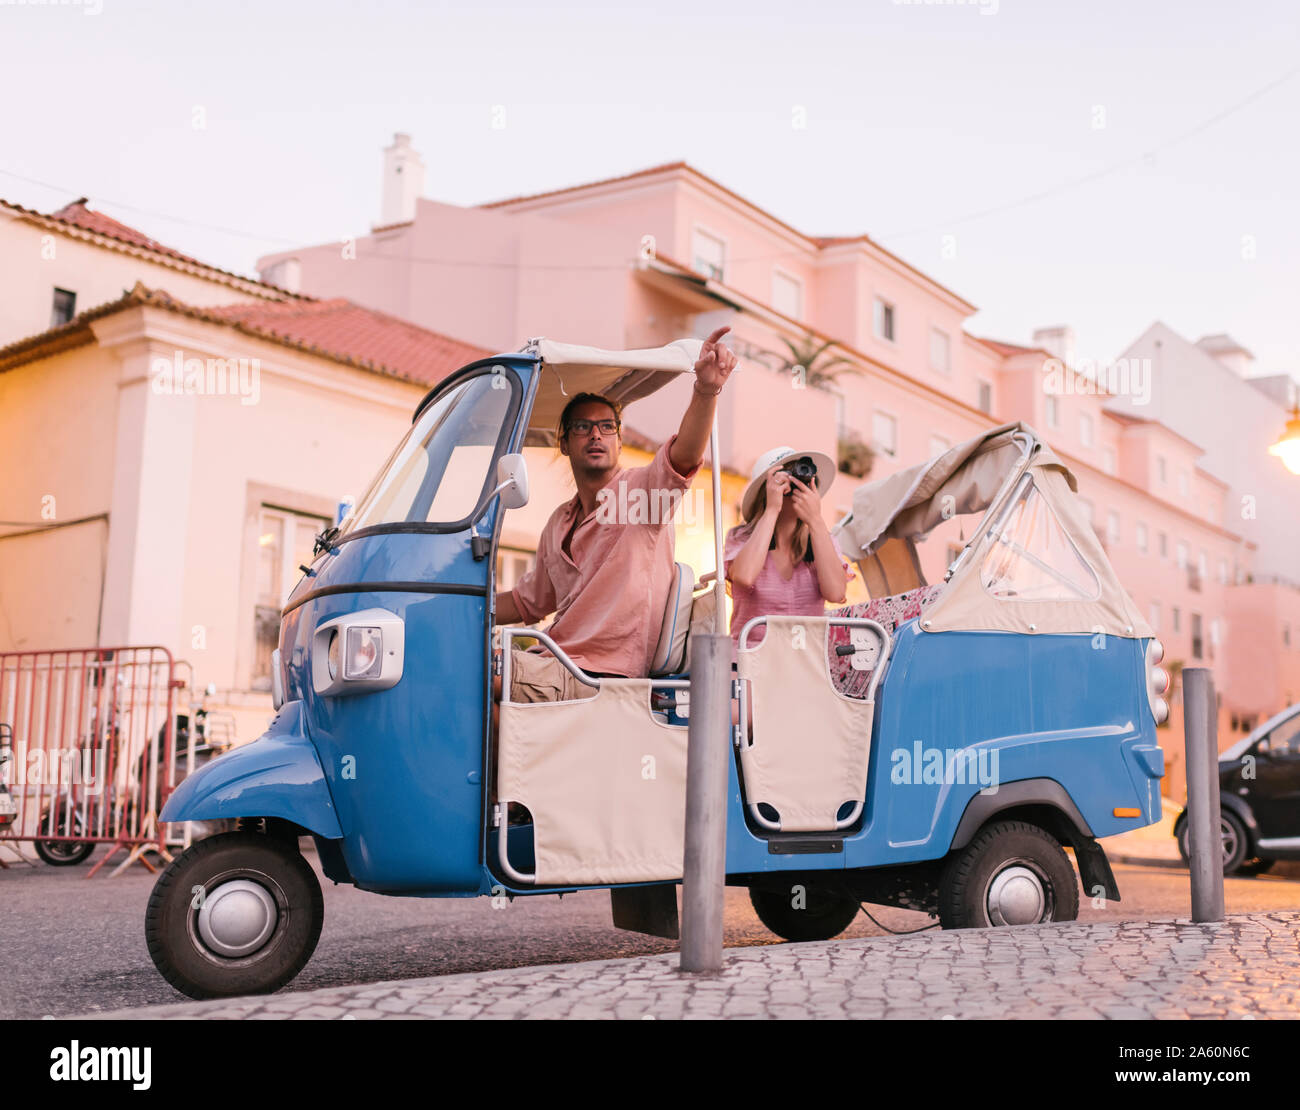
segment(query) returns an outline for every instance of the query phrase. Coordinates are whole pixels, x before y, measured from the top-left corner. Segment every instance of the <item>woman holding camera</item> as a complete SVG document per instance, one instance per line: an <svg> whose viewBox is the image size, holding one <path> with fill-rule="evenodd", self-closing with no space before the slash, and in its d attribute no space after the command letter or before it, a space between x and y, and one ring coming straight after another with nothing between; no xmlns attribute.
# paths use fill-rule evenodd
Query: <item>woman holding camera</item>
<svg viewBox="0 0 1300 1110"><path fill-rule="evenodd" d="M741 512L745 522L727 532L724 550L724 568L733 601L731 633L735 646L747 621L758 615L791 615L822 616L826 603L843 604L851 571L835 543L821 513L821 498L835 477L835 468L829 457L819 452L799 452L780 446L760 456L741 501ZM761 643L766 629L759 627L752 632L746 646Z"/></svg>

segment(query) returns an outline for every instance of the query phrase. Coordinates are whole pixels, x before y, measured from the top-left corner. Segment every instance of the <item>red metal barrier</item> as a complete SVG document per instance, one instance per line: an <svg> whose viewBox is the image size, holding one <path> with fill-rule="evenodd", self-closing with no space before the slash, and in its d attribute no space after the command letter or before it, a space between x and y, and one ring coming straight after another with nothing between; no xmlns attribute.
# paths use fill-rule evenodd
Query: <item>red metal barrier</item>
<svg viewBox="0 0 1300 1110"><path fill-rule="evenodd" d="M171 654L163 647L119 647L0 653L0 724L9 726L10 759L0 764L0 773L14 802L5 808L17 809L8 824L0 824L0 842L31 841L47 864L81 863L101 843L112 844L111 851L90 870L91 876L121 849L129 853L117 870L137 860L154 870L146 856L151 851L167 857L157 816L174 780L175 669Z"/></svg>

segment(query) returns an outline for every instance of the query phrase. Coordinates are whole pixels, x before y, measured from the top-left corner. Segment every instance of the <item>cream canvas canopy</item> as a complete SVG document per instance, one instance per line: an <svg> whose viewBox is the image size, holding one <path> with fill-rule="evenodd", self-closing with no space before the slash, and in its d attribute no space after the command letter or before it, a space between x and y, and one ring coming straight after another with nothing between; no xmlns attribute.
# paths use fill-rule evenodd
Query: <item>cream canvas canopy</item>
<svg viewBox="0 0 1300 1110"><path fill-rule="evenodd" d="M529 423L527 443L538 446L554 446L555 430L564 407L572 397L582 392L598 393L624 404L646 397L669 383L679 374L692 373L702 345L699 339L682 338L659 348L614 351L538 338L529 341L524 352L541 355L542 375Z"/></svg>
<svg viewBox="0 0 1300 1110"><path fill-rule="evenodd" d="M1078 500L1076 477L1027 424L1017 422L1003 425L955 446L938 457L859 488L854 492L852 513L835 528L836 539L847 557L857 560L873 597L910 590L924 584L914 547L939 524L957 514L987 513L951 569L945 590L928 606L921 626L927 631L958 629L1002 630L1029 633L1103 633L1125 637L1148 637L1153 633L1119 582Z"/></svg>

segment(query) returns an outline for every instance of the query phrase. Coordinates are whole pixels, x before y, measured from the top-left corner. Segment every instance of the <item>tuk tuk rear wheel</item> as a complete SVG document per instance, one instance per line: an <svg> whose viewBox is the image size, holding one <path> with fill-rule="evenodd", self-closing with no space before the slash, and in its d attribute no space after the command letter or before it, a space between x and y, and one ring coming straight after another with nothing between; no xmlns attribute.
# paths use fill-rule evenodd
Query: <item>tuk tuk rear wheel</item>
<svg viewBox="0 0 1300 1110"><path fill-rule="evenodd" d="M1024 822L1003 820L983 828L966 847L953 854L942 874L939 889L939 917L943 929L981 928L1075 920L1078 914L1078 886L1073 868L1060 843L1043 829Z"/></svg>
<svg viewBox="0 0 1300 1110"><path fill-rule="evenodd" d="M749 891L751 903L762 924L779 937L788 941L811 941L832 939L844 931L855 919L860 909L860 903L850 899L823 894L814 889L807 889L800 899L801 905L797 907L793 893L762 890L751 887Z"/></svg>
<svg viewBox="0 0 1300 1110"><path fill-rule="evenodd" d="M315 872L297 850L296 843L260 833L242 831L220 834L198 842L174 860L158 878L146 909L145 928L149 953L160 973L181 992L195 999L273 992L292 980L307 963L315 949L323 922L323 899Z"/></svg>

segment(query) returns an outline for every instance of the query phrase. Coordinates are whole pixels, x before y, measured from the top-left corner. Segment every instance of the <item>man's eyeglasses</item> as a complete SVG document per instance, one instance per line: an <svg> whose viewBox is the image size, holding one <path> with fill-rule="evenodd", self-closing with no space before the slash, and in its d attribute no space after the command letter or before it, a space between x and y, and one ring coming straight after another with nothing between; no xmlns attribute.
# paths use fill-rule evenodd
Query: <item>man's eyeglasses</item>
<svg viewBox="0 0 1300 1110"><path fill-rule="evenodd" d="M582 419L575 419L569 424L568 432L580 438L587 438L591 433L593 428L598 429L602 435L611 436L618 432L619 428L618 421L611 419L593 421Z"/></svg>

